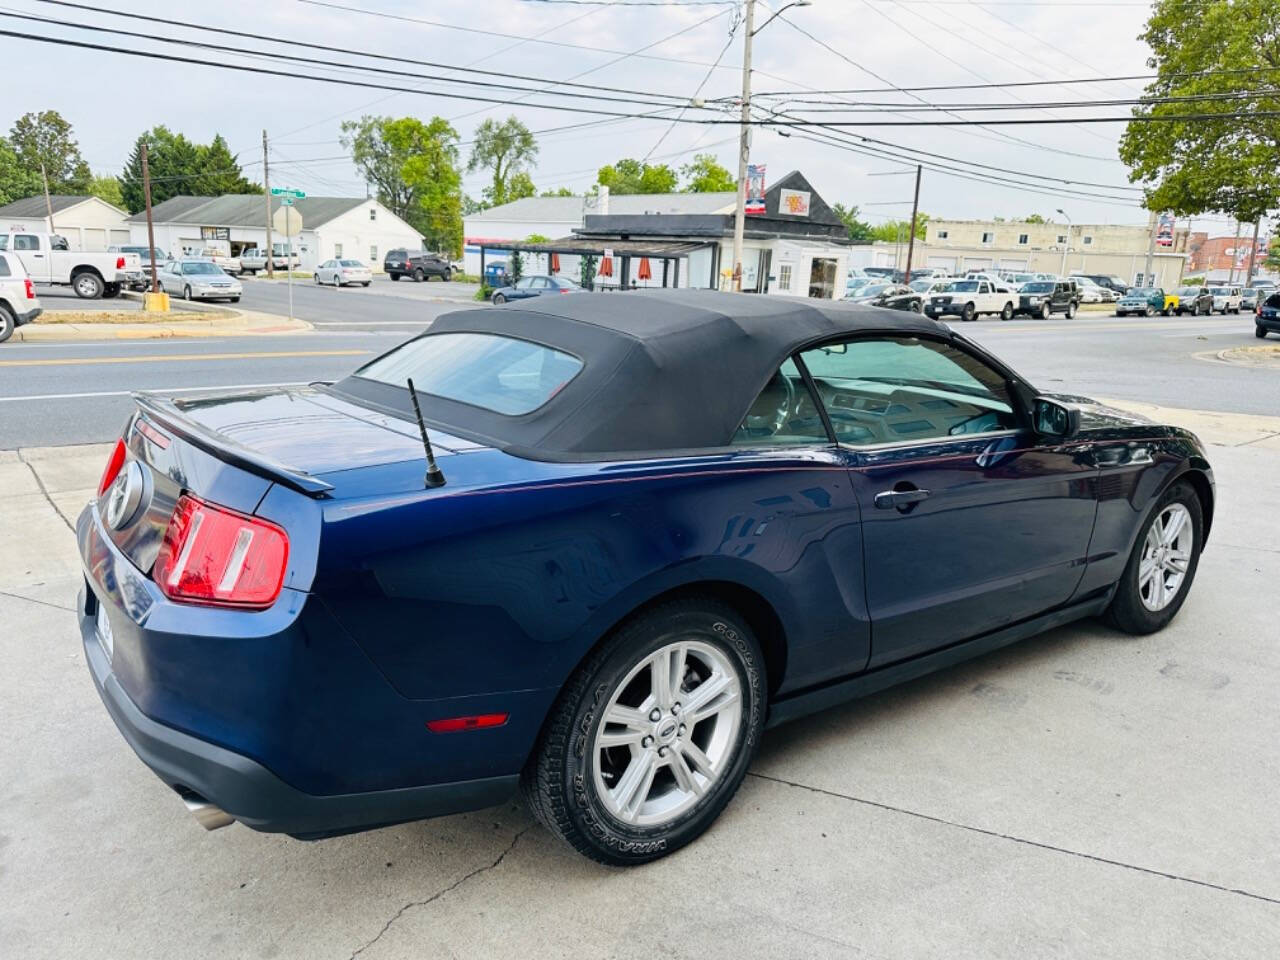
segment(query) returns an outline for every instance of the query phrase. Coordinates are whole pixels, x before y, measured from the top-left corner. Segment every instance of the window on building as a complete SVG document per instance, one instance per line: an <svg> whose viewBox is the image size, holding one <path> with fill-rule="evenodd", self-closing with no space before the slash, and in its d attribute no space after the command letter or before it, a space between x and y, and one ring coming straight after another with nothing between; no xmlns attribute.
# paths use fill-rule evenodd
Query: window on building
<svg viewBox="0 0 1280 960"><path fill-rule="evenodd" d="M376 208L369 208L369 218L372 222L376 220L377 211Z"/></svg>
<svg viewBox="0 0 1280 960"><path fill-rule="evenodd" d="M343 255L343 245L340 243L334 243L334 254L335 258L341 258Z"/></svg>
<svg viewBox="0 0 1280 960"><path fill-rule="evenodd" d="M371 263L376 263L378 256L378 248L376 244L369 247L369 259Z"/></svg>
<svg viewBox="0 0 1280 960"><path fill-rule="evenodd" d="M1018 245L1027 245L1029 242L1029 234L1020 234L1018 238Z"/></svg>
<svg viewBox="0 0 1280 960"><path fill-rule="evenodd" d="M1062 245L1067 242L1067 235L1058 235L1056 239L1056 244Z"/></svg>
<svg viewBox="0 0 1280 960"><path fill-rule="evenodd" d="M939 230L936 234L936 239L941 240L948 239L949 231L945 230Z"/></svg>
<svg viewBox="0 0 1280 960"><path fill-rule="evenodd" d="M981 243L985 245L994 243L994 232L984 232L982 235Z"/></svg>
<svg viewBox="0 0 1280 960"><path fill-rule="evenodd" d="M792 264L782 264L779 269L778 282L778 289L785 291L790 291L791 287L792 273Z"/></svg>
<svg viewBox="0 0 1280 960"><path fill-rule="evenodd" d="M1085 235L1082 240L1083 245L1092 245L1093 241L1093 237Z"/></svg>

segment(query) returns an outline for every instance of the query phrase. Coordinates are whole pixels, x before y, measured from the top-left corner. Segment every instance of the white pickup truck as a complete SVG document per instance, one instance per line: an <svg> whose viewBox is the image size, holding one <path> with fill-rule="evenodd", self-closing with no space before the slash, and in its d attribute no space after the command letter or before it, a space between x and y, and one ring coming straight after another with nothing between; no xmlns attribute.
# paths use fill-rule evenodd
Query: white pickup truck
<svg viewBox="0 0 1280 960"><path fill-rule="evenodd" d="M0 234L0 251L15 253L23 263L31 280L37 285L69 285L80 298L90 299L118 296L122 288L143 281L140 257L135 253L71 251L65 239L57 234L15 231Z"/></svg>
<svg viewBox="0 0 1280 960"><path fill-rule="evenodd" d="M924 303L924 313L932 318L941 318L945 316L957 316L966 321L971 321L984 314L999 314L1004 321L1011 318L1019 301L1018 294L1007 284L986 279L976 278L952 281L940 290L931 292L929 299Z"/></svg>

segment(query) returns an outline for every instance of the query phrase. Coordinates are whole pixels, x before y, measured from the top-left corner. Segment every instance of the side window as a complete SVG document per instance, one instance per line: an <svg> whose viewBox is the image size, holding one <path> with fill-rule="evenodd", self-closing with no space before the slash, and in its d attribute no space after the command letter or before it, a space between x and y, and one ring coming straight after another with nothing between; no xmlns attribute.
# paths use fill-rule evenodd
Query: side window
<svg viewBox="0 0 1280 960"><path fill-rule="evenodd" d="M978 293L982 294L986 294L991 292L988 282L983 281L979 285Z"/></svg>
<svg viewBox="0 0 1280 960"><path fill-rule="evenodd" d="M870 445L934 439L1012 429L1018 424L1003 376L979 360L949 344L904 335L854 340L807 351L800 356L812 375L839 442L855 445Z"/></svg>
<svg viewBox="0 0 1280 960"><path fill-rule="evenodd" d="M817 443L828 443L829 439L819 411L810 392L793 360L787 359L759 394L731 439L731 445L739 446L811 445Z"/></svg>
<svg viewBox="0 0 1280 960"><path fill-rule="evenodd" d="M39 238L31 235L20 235L14 236L14 249L17 251L30 251L39 249Z"/></svg>
<svg viewBox="0 0 1280 960"><path fill-rule="evenodd" d="M532 285L533 289L549 289L551 286L550 282L544 277L533 278Z"/></svg>
<svg viewBox="0 0 1280 960"><path fill-rule="evenodd" d="M13 275L6 256L0 253L0 277L9 277Z"/></svg>
<svg viewBox="0 0 1280 960"><path fill-rule="evenodd" d="M532 285L532 278L523 278L514 284L514 288L520 290L528 290Z"/></svg>

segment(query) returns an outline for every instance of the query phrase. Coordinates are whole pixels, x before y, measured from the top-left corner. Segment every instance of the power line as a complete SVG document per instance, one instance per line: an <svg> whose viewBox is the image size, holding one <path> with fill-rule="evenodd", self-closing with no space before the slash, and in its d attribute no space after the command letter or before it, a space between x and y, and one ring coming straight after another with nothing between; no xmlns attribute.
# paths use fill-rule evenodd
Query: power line
<svg viewBox="0 0 1280 960"><path fill-rule="evenodd" d="M735 18L730 28L727 40L713 64L707 71L689 98L691 104L699 95L713 74L720 62L733 44L734 38L741 21ZM657 149L676 126L679 120L684 114L686 108L682 107L677 116L665 129L658 139L641 160L642 164L648 160L653 153Z"/></svg>
<svg viewBox="0 0 1280 960"><path fill-rule="evenodd" d="M1120 106L1149 106L1169 103L1216 102L1280 96L1280 87L1260 90L1246 90L1221 93L1103 100L1023 102L1016 103L996 102L945 103L922 105L865 101L816 101L808 100L784 101L784 105L791 106L789 113L862 113L866 112L893 113L913 113L933 111L948 112L956 111L973 112L1052 108L1075 109Z"/></svg>

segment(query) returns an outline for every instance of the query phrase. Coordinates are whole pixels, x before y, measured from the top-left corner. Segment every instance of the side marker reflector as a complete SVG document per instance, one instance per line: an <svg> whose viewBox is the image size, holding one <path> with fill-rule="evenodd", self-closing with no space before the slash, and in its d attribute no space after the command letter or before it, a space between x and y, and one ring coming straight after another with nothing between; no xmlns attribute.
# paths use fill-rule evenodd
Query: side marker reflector
<svg viewBox="0 0 1280 960"><path fill-rule="evenodd" d="M509 713L493 713L481 715L458 717L428 721L426 725L431 732L444 733L498 727L506 724Z"/></svg>

